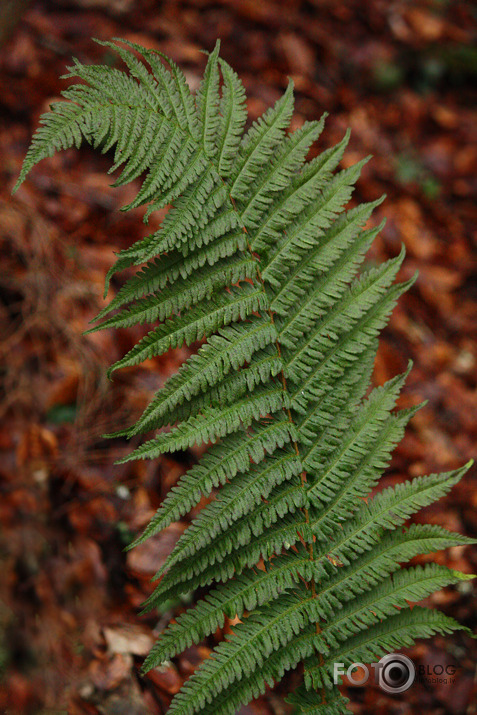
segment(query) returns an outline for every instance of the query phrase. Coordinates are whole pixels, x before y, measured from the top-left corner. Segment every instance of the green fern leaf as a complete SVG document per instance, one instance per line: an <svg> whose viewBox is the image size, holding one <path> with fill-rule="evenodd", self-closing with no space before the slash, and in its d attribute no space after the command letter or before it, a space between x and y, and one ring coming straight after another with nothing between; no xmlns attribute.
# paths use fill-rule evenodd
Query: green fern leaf
<svg viewBox="0 0 477 715"><path fill-rule="evenodd" d="M134 547L193 510L193 519L155 577L157 585L143 606L146 612L198 587L213 589L165 629L143 664L145 672L222 628L227 617L241 620L174 697L169 713L230 715L304 663L304 683L287 699L299 714L343 715L348 704L332 681L333 662L368 661L434 633L449 633L460 627L453 619L428 609L407 607L438 589L473 577L433 564L403 568L414 556L473 541L430 524L402 526L413 514L446 494L469 467L409 480L382 491L379 480L417 407L398 411L395 405L408 372L368 392L378 340L399 297L416 279L395 283L405 251L382 265L363 271L366 253L381 228L371 217L384 198L346 209L367 158L345 169L338 169L350 136L307 160L324 127L325 116L289 131L293 112L293 86L244 133L247 117L245 92L239 77L219 55L220 43L210 52L199 88L193 95L180 68L163 54L124 40L98 43L117 52L126 70L74 62L66 78L73 81L44 116L26 155L15 191L35 164L61 150L87 143L110 156L115 187L137 180L137 192L124 210L144 206L144 223L154 211L165 210L160 227L119 252L106 277L106 295L111 279L125 269L135 270L98 315L90 331L146 325L152 327L107 373L133 367L183 345L193 346L192 353L158 391L132 426L122 426L113 436L130 438L159 429L120 462L148 458L204 444L209 448L172 488Z"/></svg>

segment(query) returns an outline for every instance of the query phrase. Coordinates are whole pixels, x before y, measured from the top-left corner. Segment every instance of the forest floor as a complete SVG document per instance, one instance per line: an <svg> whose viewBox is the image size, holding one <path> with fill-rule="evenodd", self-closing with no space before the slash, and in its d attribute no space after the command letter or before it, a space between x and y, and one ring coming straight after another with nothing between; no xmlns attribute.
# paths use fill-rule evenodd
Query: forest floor
<svg viewBox="0 0 477 715"><path fill-rule="evenodd" d="M196 87L205 62L201 48L211 49L220 36L223 54L244 81L254 119L281 95L290 75L296 83L296 123L330 113L319 146L335 144L350 125L353 134L344 161L346 166L371 153L374 159L365 166L354 201L370 200L388 194L375 219L388 219L370 254L370 263L397 255L403 242L408 252L401 273L404 279L420 271L413 289L401 299L384 334L373 377L377 385L404 370L410 358L414 363L401 404L428 403L414 418L382 482L386 486L409 476L454 468L475 455L477 349L475 213L477 146L475 142L476 13L470 2L358 0L342 3L325 0L258 1L48 0L30 3L0 47L0 299L2 378L0 444L0 660L4 671L0 687L0 712L138 715L165 713L171 697L232 624L168 664L140 677L140 664L165 622L185 608L184 602L170 603L165 611L140 618L139 607L152 588L150 580L187 523L176 523L141 547L126 553L123 547L142 529L176 479L200 456L197 449L150 463L112 465L128 448L125 442L104 440L99 436L135 419L152 394L188 353L181 350L105 380L106 367L125 353L139 337L138 329L83 335L89 321L103 305L103 279L117 252L145 233L140 209L120 214L119 210L135 193L134 185L113 190L106 175L107 159L87 148L63 153L39 165L13 199L10 193L38 118L66 85L60 78L73 55L83 61L117 62L112 52L89 39L120 36L163 51L185 68L191 87ZM477 712L477 643L460 634L423 642L408 651L419 666L455 665L455 683L418 682L403 696L388 696L374 686L349 689L356 715L470 715ZM424 512L426 520L477 537L477 473L474 467L448 497ZM477 610L474 585L448 589L427 600L470 627L475 626ZM298 682L293 673L283 685L240 712L285 715L289 712L279 693ZM450 567L476 573L477 553L470 548L454 548L436 558Z"/></svg>

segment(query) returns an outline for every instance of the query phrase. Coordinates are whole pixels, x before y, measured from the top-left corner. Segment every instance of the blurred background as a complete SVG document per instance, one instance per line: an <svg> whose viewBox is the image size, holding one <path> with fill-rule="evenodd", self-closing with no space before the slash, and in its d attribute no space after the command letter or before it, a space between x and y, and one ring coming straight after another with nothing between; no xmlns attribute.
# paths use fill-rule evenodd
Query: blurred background
<svg viewBox="0 0 477 715"><path fill-rule="evenodd" d="M374 375L378 384L403 370L411 357L415 363L401 405L429 401L412 422L383 481L386 486L409 476L456 467L475 455L477 425L475 196L477 159L475 138L477 61L475 4L448 0L280 0L165 1L143 0L3 0L0 9L0 318L1 322L0 467L0 614L0 712L138 715L165 713L170 699L223 632L141 679L138 669L158 630L188 603L172 603L161 613L139 618L138 608L151 589L149 580L187 524L179 522L132 553L122 550L153 514L167 490L200 454L195 449L154 462L112 466L127 448L125 442L101 440L100 435L134 419L151 395L188 354L183 350L117 375L111 384L105 378L106 367L125 353L139 337L138 329L81 335L101 307L104 276L118 251L145 234L141 210L118 213L137 191L133 185L113 190L105 173L109 161L89 148L65 152L37 166L14 199L9 195L39 117L66 85L60 78L73 55L83 62L118 63L113 53L89 39L120 36L167 53L184 68L192 88L197 87L204 64L203 48L210 50L220 36L223 55L240 74L247 90L250 117L254 119L281 95L291 75L296 84L296 124L330 113L319 147L324 148L338 141L350 125L352 136L344 167L371 153L375 157L365 168L353 201L367 201L388 194L375 219L389 218L368 259L372 263L398 254L402 241L408 250L401 277L419 272L418 282L401 300L383 337ZM417 644L409 653L419 665L452 664L457 668L455 684L417 684L402 696L391 697L371 687L350 689L355 714L476 714L476 643L461 634ZM476 468L446 498L418 517L477 537ZM443 591L428 600L472 628L477 613L473 583ZM455 548L438 555L438 561L471 573L477 570L477 553L470 548ZM286 715L280 687L240 712ZM298 677L292 673L285 686L294 687Z"/></svg>

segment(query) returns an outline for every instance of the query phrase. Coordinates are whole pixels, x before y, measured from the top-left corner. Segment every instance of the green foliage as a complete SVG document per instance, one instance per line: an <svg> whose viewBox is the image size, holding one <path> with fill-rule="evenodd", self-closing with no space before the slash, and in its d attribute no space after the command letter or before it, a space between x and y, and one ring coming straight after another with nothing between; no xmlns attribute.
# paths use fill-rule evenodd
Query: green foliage
<svg viewBox="0 0 477 715"><path fill-rule="evenodd" d="M179 67L160 54L126 42L102 44L117 50L129 72L76 62L67 76L80 78L42 118L22 168L17 188L34 165L58 150L88 142L103 152L114 152L111 172L121 168L115 186L139 179L137 196L125 209L147 204L145 222L152 211L170 206L160 228L121 252L106 279L132 265L138 268L99 315L94 330L150 323L152 328L109 372L135 365L182 345L202 341L201 347L166 381L135 424L116 433L128 437L160 430L122 460L148 459L196 444L212 443L207 453L173 487L144 533L132 545L138 544L190 511L204 496L210 498L181 537L156 578L160 579L144 610L155 608L199 587L214 584L213 590L166 628L144 663L145 672L213 633L227 616L241 619L229 638L218 645L173 700L170 714L233 713L303 661L306 665L303 686L288 700L300 712L332 715L346 711L346 702L331 679L333 661L366 661L438 632L449 633L460 625L434 610L407 607L440 588L470 577L438 565L402 568L413 556L472 541L433 525L402 526L411 515L447 493L467 470L418 478L379 492L368 500L415 410L394 410L406 373L367 393L379 335L401 293L413 282L394 283L404 254L372 270L360 271L365 255L379 228L364 227L380 200L345 211L364 161L344 170L337 169L349 137L307 162L307 154L323 129L324 117L289 133L293 108L293 86L245 133L245 93L239 78L214 48L197 93L192 95Z"/></svg>

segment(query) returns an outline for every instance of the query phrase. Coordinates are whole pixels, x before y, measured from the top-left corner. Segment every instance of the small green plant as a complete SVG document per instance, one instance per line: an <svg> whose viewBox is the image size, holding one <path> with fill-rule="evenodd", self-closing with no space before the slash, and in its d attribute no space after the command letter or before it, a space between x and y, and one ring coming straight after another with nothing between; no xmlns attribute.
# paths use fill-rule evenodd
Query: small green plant
<svg viewBox="0 0 477 715"><path fill-rule="evenodd" d="M368 661L421 638L462 628L454 619L431 609L407 605L469 576L435 564L402 568L413 556L472 541L435 525L401 526L414 513L446 494L469 468L412 479L369 497L415 409L393 411L408 372L367 393L379 336L399 296L413 283L393 283L405 254L358 275L367 250L381 227L364 228L379 200L344 211L365 161L337 172L349 136L308 162L305 157L323 129L324 117L288 133L294 105L291 82L283 97L244 133L247 116L244 89L236 73L213 49L198 91L193 96L179 67L159 53L128 43L103 43L118 52L130 72L75 62L68 77L80 77L42 119L24 163L16 189L34 165L58 150L80 145L84 139L105 153L116 147L112 172L123 166L115 186L141 178L139 194L125 209L148 204L147 214L171 205L159 230L121 251L107 278L126 267L141 266L100 313L96 330L159 323L108 372L152 358L180 345L202 340L203 344L162 387L134 425L115 434L129 437L161 429L123 460L150 459L200 443L213 443L205 454L173 487L136 545L183 516L205 496L212 497L184 533L157 576L158 584L144 606L146 611L200 587L213 585L213 590L166 628L144 663L145 672L216 631L227 615L241 620L185 684L170 706L170 715L232 713L303 663L303 684L289 699L299 713L345 713L347 701L332 680L334 662Z"/></svg>

